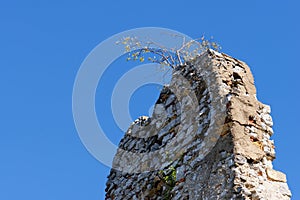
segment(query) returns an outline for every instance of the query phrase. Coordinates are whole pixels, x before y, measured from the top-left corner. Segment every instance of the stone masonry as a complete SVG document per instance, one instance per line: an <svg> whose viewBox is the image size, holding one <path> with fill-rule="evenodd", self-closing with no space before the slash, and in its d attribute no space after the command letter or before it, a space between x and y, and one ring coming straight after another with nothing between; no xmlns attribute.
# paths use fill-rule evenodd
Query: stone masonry
<svg viewBox="0 0 300 200"><path fill-rule="evenodd" d="M153 199L194 199L213 200L217 199L286 200L291 199L291 193L288 187L285 174L273 169L272 162L275 158L274 143L270 138L273 134L271 112L270 107L259 102L256 97L256 91L253 78L249 68L245 63L222 53L209 50L184 66L179 66L174 70L171 83L163 88L157 101L151 118L143 116L132 123L124 137L120 142L118 151L114 159L113 165L106 184L106 200Z"/></svg>

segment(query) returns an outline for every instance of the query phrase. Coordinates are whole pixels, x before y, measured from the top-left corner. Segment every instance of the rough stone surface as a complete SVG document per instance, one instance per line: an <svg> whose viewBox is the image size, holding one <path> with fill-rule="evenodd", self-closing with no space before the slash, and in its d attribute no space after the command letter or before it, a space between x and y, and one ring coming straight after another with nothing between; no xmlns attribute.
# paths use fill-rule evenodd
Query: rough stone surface
<svg viewBox="0 0 300 200"><path fill-rule="evenodd" d="M275 181L282 182L286 183L287 182L286 177L287 176L283 173L270 168L269 168L265 171L267 172L267 176L270 180Z"/></svg>
<svg viewBox="0 0 300 200"><path fill-rule="evenodd" d="M270 107L259 102L256 98L256 91L253 78L249 68L245 63L226 55L209 50L198 57L193 61L184 66L179 67L174 71L172 80L169 86L164 87L154 109L154 114L150 118L143 116L136 120L129 128L121 142L106 184L106 200L141 199L244 199L279 200L290 199L291 193L286 182L286 175L273 169L272 162L275 158L274 143L270 138L273 133L272 127L273 123L270 114ZM182 94L192 91L196 98L189 98L190 96L174 94L174 88ZM152 155L149 157L131 157L125 152L130 152L134 155ZM181 75L188 81L188 87L176 76ZM221 127L219 120L221 113L226 114ZM174 145L170 152L165 150L172 141ZM214 127L219 126L220 131ZM224 105L224 111L220 105Z"/></svg>

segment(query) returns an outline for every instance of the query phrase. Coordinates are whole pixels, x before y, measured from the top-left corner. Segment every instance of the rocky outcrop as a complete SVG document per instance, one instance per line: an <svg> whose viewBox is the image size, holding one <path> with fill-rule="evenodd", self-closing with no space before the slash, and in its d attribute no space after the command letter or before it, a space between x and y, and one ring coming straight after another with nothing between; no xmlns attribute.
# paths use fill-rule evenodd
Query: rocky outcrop
<svg viewBox="0 0 300 200"><path fill-rule="evenodd" d="M270 114L270 107L259 102L256 98L256 91L253 78L249 68L245 63L224 54L209 50L201 55L191 62L174 70L171 84L164 87L156 104L151 118L141 117L132 124L121 141L106 186L106 199L116 200L131 199L252 199L279 200L290 199L291 195L286 182L286 175L273 169L272 162L275 158L274 143L270 138L273 133L272 127L273 123Z"/></svg>

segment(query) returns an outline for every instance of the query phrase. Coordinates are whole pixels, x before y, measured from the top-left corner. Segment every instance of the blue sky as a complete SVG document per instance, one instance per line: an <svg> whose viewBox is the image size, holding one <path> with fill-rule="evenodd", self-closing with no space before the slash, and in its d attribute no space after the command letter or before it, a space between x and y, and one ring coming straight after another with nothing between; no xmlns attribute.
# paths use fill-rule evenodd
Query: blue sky
<svg viewBox="0 0 300 200"><path fill-rule="evenodd" d="M298 128L300 111L299 104L299 50L300 42L299 11L300 3L295 0L277 1L198 1L100 1L90 0L85 2L76 0L45 1L22 0L0 1L0 88L1 94L0 103L0 199L7 200L28 199L61 200L104 199L104 188L109 169L92 157L81 143L74 125L72 113L72 91L76 74L82 62L92 49L102 41L114 34L133 28L151 26L170 28L196 38L204 33L215 38L223 48L224 52L249 64L254 75L259 100L272 106L275 133L273 137L276 146L277 158L274 163L274 168L285 172L295 200L300 199L299 176L299 145L300 137ZM157 87L147 86L139 90L134 94L131 108L133 117L146 113L158 94ZM115 143L123 136L111 121L106 127L109 136ZM111 79L116 79L118 70L112 67L112 72L106 74ZM145 90L151 94L144 106L141 105ZM99 89L96 96L99 106L103 95ZM109 113L104 112L96 114L109 117ZM113 86L108 85L103 91L109 91Z"/></svg>

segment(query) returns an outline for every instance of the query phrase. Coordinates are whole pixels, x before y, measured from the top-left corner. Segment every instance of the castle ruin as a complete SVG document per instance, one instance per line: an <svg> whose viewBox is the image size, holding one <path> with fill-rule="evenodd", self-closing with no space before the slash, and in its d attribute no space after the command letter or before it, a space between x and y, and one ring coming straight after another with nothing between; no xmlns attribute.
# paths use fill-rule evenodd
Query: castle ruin
<svg viewBox="0 0 300 200"><path fill-rule="evenodd" d="M263 104L257 100L253 77L247 64L225 54L209 50L184 66L180 66L174 70L171 83L163 88L157 101L151 118L141 117L132 124L121 141L110 173L106 185L106 200L153 199L196 199L211 200L220 199L224 200L235 199L268 200L287 200L291 198L291 193L288 187L285 174L273 169L272 162L275 158L274 143L270 138L273 134L270 106Z"/></svg>

